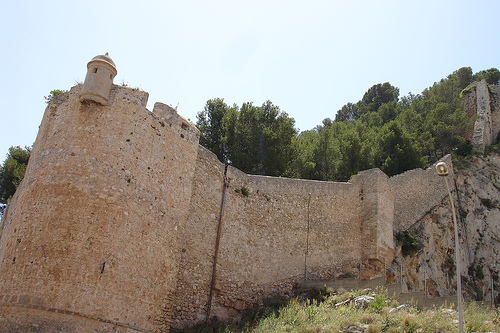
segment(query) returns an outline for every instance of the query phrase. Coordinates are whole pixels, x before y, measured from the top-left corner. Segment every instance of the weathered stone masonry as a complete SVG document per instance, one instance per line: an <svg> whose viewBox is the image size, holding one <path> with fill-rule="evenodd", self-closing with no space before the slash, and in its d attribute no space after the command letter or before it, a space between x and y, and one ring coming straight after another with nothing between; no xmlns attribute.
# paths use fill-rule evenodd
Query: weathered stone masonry
<svg viewBox="0 0 500 333"><path fill-rule="evenodd" d="M485 147L495 143L500 132L500 85L488 85L485 79L470 85L464 92L464 103L465 109L469 116L477 118L473 127L469 128L466 137L470 141L474 148L484 151Z"/></svg>
<svg viewBox="0 0 500 333"><path fill-rule="evenodd" d="M4 331L86 332L161 332L206 320L209 296L212 289L210 315L226 319L235 317L244 309L260 304L267 297L289 295L296 284L308 279L326 279L355 270L361 261L365 267L363 279L380 275L385 260L391 263L394 249L393 232L400 225L411 225L446 196L446 190L433 170L416 170L390 178L377 169L363 171L347 183L326 182L247 175L232 167L227 170L227 186L222 220L220 216L224 185L224 165L210 152L198 144L199 131L169 106L157 102L152 112L145 109L148 93L112 84L107 101L101 102L81 97L82 86L77 86L52 101L46 109L25 177L4 215L0 228L0 324ZM218 224L221 231L214 279L212 275Z"/></svg>

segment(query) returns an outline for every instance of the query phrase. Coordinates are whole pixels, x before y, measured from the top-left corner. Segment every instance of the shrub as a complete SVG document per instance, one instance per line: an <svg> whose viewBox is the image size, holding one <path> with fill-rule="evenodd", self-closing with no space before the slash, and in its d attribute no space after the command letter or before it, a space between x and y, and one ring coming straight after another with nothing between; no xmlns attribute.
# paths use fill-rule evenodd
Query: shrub
<svg viewBox="0 0 500 333"><path fill-rule="evenodd" d="M241 194L247 197L248 197L250 193L250 189L245 186L242 186L241 189Z"/></svg>
<svg viewBox="0 0 500 333"><path fill-rule="evenodd" d="M47 104L49 104L53 99L62 94L67 92L67 90L62 90L56 89L49 92L51 93L47 96L44 96L45 99Z"/></svg>
<svg viewBox="0 0 500 333"><path fill-rule="evenodd" d="M402 253L404 256L408 256L412 255L422 248L422 245L418 242L417 237L417 235L412 233L408 231L403 231L405 232L401 232L396 235L396 240L400 245L401 243L401 249Z"/></svg>
<svg viewBox="0 0 500 333"><path fill-rule="evenodd" d="M491 209L495 208L495 205L491 199L487 198L481 198L481 202L486 208Z"/></svg>
<svg viewBox="0 0 500 333"><path fill-rule="evenodd" d="M385 297L381 294L376 294L373 301L369 304L369 309L374 312L377 313L381 313L384 308L387 307L387 302Z"/></svg>

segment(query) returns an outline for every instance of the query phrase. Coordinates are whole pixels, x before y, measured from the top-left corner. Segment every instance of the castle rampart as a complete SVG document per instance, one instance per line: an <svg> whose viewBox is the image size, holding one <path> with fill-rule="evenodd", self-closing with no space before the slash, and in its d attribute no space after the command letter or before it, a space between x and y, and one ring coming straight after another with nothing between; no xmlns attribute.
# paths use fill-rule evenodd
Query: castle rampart
<svg viewBox="0 0 500 333"><path fill-rule="evenodd" d="M492 130L492 143L495 143L497 139L500 132L500 85L488 85L489 91L491 112Z"/></svg>
<svg viewBox="0 0 500 333"><path fill-rule="evenodd" d="M485 147L495 143L500 132L500 85L488 85L485 79L474 83L464 90L465 99L464 100L464 108L468 115L476 118L473 128L467 129L466 137L476 149L484 151Z"/></svg>
<svg viewBox="0 0 500 333"><path fill-rule="evenodd" d="M443 184L443 179L436 177L436 172L433 166L425 170L421 169L408 170L404 173L390 177L390 184L394 197L394 231L397 232L406 230L414 223L420 220L427 212L440 203L447 195L447 191ZM448 165L452 165L451 155L448 155L441 159ZM453 168L449 168L451 178L453 175Z"/></svg>
<svg viewBox="0 0 500 333"><path fill-rule="evenodd" d="M103 332L113 330L125 332L161 332L206 320L208 315L226 319L236 317L242 310L259 304L267 297L290 295L294 286L305 280L334 278L347 273L357 273L359 264L365 265L362 278L368 279L381 274L384 261L391 263L394 249L393 230L411 225L444 197L444 189L438 176L430 170L417 170L390 178L377 169L362 172L346 183L326 182L248 175L232 167L226 168L212 153L199 145L199 131L169 106L157 102L151 112L146 109L147 93L133 89L112 85L107 106L79 98L82 87L77 86L52 101L46 109L25 177L2 219L0 239L0 325L8 332L29 331L36 327L45 327L46 331Z"/></svg>
<svg viewBox="0 0 500 333"><path fill-rule="evenodd" d="M111 324L99 320L91 321L85 331L100 330L107 326L135 327L145 331L154 331L161 327L163 318L171 316L172 295L176 285L182 226L187 214L198 144L197 129L177 116L175 122L163 119L165 111L161 106L152 113L145 109L148 94L116 86L111 90L110 106L102 106L94 103L82 104L78 98L81 86L77 86L47 107L22 186L4 218L0 244L0 276L1 314L9 313L16 304L38 306L108 320ZM30 324L3 319L2 327L17 327L13 330L27 331L32 324L42 325L47 312L34 308Z"/></svg>
<svg viewBox="0 0 500 333"><path fill-rule="evenodd" d="M358 213L361 204L360 187L354 184L325 182L247 175L229 166L227 173L228 181L222 223L216 275L214 286L211 314L225 319L238 314L240 310L259 304L264 298L291 293L293 285L305 279L329 278L333 276L337 265L338 272L349 265L356 265L361 254L360 235L361 226ZM206 306L210 283L217 228L223 196L224 167L213 154L200 147L194 181L190 212L186 226L185 250L182 254L179 293L186 297L176 297L176 317L179 322L203 320L206 314ZM200 223L207 226L203 233L199 232ZM193 291L204 290L200 294Z"/></svg>
<svg viewBox="0 0 500 333"><path fill-rule="evenodd" d="M360 231L361 235L361 259L370 260L378 259L381 260L392 261L392 254L391 250L394 249L393 236L394 202L393 193L391 190L389 177L377 168L371 170L363 171L353 178L352 182L359 185L362 202L360 206L360 214L359 218L361 225Z"/></svg>

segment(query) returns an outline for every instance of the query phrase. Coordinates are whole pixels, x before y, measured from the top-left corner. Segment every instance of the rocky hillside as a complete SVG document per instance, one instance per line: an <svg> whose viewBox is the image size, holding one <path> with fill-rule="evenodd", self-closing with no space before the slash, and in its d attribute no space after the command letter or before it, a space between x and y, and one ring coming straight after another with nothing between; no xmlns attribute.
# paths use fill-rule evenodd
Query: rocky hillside
<svg viewBox="0 0 500 333"><path fill-rule="evenodd" d="M500 289L499 273L500 269L500 154L492 153L486 156L478 155L454 160L455 177L450 184L456 207L459 228L462 286L465 300L491 301L491 287L493 283L496 296ZM424 291L425 285L424 281L427 280L427 294L435 296L455 295L456 285L456 271L454 245L454 228L449 201L447 197L441 204L430 210L426 216L403 233L395 235L398 245L396 258L391 267L393 280L400 281L400 263L403 267L403 290L410 292L415 291ZM495 296L498 305L500 298Z"/></svg>

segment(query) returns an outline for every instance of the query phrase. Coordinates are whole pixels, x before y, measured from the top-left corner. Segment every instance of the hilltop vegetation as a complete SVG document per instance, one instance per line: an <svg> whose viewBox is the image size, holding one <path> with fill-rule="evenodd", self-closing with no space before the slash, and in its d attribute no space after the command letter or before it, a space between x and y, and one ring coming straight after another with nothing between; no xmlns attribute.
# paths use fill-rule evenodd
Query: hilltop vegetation
<svg viewBox="0 0 500 333"><path fill-rule="evenodd" d="M400 97L399 90L388 82L372 86L358 102L345 104L336 114L334 120L328 118L313 129L299 133L294 126L296 121L269 100L260 106L250 103L228 106L221 97L207 101L203 111L198 113L196 124L201 133L200 143L218 156L221 161L229 163L247 173L308 179L343 181L362 170L378 167L390 176L413 168L426 167L451 151L464 156L473 150L464 136L466 129L475 121L464 112L462 92L473 82L485 78L489 84L498 84L500 71L495 68L473 74L471 67L462 67L417 95L411 94Z"/></svg>

